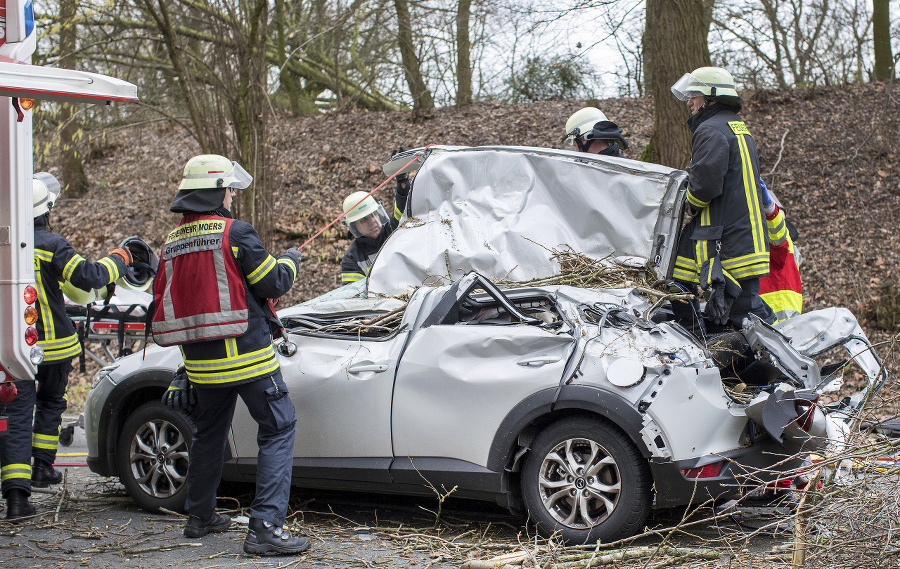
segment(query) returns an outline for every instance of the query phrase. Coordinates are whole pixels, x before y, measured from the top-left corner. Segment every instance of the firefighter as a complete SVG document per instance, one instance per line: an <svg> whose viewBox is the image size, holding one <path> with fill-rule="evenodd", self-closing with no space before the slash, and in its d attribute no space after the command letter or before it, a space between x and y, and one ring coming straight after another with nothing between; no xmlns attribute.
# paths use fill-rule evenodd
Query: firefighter
<svg viewBox="0 0 900 569"><path fill-rule="evenodd" d="M670 88L676 97L687 102L692 114L688 121L692 134L691 161L686 205L693 216L680 235L674 277L679 284L689 289L697 286L710 293L704 314L716 328L730 326L740 329L744 318L752 312L771 325L775 318L771 310L759 296L760 278L769 274L769 256L763 200L756 147L750 132L737 114L744 104L735 88L733 77L727 70L716 67L703 67L686 74ZM686 320L692 319L675 303L676 315Z"/></svg>
<svg viewBox="0 0 900 569"><path fill-rule="evenodd" d="M57 450L62 414L67 409L66 391L72 358L80 354L82 349L73 323L66 313L60 282L67 282L84 291L102 287L118 279L132 262L132 253L126 248L117 248L95 263L90 262L76 252L65 238L50 231L49 214L60 188L58 181L49 173L36 173L32 182L34 226L34 264L37 317L35 328L38 334L36 345L44 350L44 361L37 366L36 382L18 382L18 397L6 407L9 420L9 435L0 439L0 462L2 470L2 492L7 501L7 518L14 519L33 515L35 510L28 500L32 487L45 488L62 480L62 474L53 467Z"/></svg>
<svg viewBox="0 0 900 569"><path fill-rule="evenodd" d="M301 254L292 248L276 259L265 250L259 236L249 223L231 218L230 207L237 190L248 187L253 178L237 163L218 155L198 155L187 162L179 190L169 210L184 215L177 227L169 233L162 250L158 272L154 282L154 308L151 315L155 343L180 346L187 381L177 375L163 400L195 400L191 415L195 428L187 479L185 510L189 517L182 533L191 539L230 528L230 517L215 512L217 488L221 478L226 442L237 398L241 397L258 426L258 453L255 497L251 505L249 529L242 548L249 554L294 554L310 549L308 538L291 536L283 527L289 499L296 413L280 370L273 345L273 334L281 334L281 325L267 301L285 295L298 276Z"/></svg>
<svg viewBox="0 0 900 569"><path fill-rule="evenodd" d="M800 253L795 244L798 235L796 229L786 218L783 210L772 192L768 190L761 178L760 184L764 191L764 210L766 214L770 268L768 275L760 279L760 296L775 314L777 323L802 313L802 283L799 271L800 261Z"/></svg>
<svg viewBox="0 0 900 569"><path fill-rule="evenodd" d="M396 176L396 187L393 214L389 219L384 209L372 196L360 191L352 193L343 200L344 222L354 239L344 256L341 265L341 284L345 285L366 278L382 245L397 227L405 210L411 186L409 176L405 172ZM401 146L392 156L404 150Z"/></svg>
<svg viewBox="0 0 900 569"><path fill-rule="evenodd" d="M609 156L624 157L621 151L628 148L628 143L623 136L623 131L615 123L608 120L604 113L594 107L586 107L576 112L567 120L564 134L560 142L570 145L574 145L578 151Z"/></svg>

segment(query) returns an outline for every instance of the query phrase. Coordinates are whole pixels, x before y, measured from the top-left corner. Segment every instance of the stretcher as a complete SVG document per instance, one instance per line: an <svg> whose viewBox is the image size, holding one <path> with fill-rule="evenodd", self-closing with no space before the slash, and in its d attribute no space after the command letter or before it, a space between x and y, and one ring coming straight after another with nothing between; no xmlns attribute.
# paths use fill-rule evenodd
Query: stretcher
<svg viewBox="0 0 900 569"><path fill-rule="evenodd" d="M152 295L146 292L130 290L119 287L112 296L86 305L66 304L66 312L75 324L83 350L79 358L79 371L84 372L86 360L88 357L102 366L110 365L115 359L143 349L147 341L145 324L147 309L152 299Z"/></svg>

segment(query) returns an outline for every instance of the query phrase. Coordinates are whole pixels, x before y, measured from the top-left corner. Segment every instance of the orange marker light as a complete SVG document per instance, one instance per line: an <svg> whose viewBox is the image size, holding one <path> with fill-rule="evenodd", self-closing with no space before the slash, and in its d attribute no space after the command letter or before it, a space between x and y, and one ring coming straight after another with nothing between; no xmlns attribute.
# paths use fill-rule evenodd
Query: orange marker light
<svg viewBox="0 0 900 569"><path fill-rule="evenodd" d="M35 101L34 99L33 99L24 98L20 99L20 107L24 110L30 110L34 107Z"/></svg>
<svg viewBox="0 0 900 569"><path fill-rule="evenodd" d="M37 294L36 290L32 285L27 285L24 291L24 299L27 304L34 304L37 298Z"/></svg>
<svg viewBox="0 0 900 569"><path fill-rule="evenodd" d="M30 305L26 307L24 315L25 321L28 325L33 325L37 321L38 315L37 311L34 306Z"/></svg>

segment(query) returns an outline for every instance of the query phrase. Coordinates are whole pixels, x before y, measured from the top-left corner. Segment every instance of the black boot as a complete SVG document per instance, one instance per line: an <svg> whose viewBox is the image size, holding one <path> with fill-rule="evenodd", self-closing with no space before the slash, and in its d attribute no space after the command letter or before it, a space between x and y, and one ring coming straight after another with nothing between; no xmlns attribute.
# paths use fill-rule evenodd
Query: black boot
<svg viewBox="0 0 900 569"><path fill-rule="evenodd" d="M60 483L62 479L62 473L54 468L51 464L44 461L35 460L32 470L32 487L39 488L43 488Z"/></svg>
<svg viewBox="0 0 900 569"><path fill-rule="evenodd" d="M34 507L29 501L29 493L22 489L14 488L9 491L6 496L7 502L7 519L14 520L21 518L32 516L37 512Z"/></svg>
<svg viewBox="0 0 900 569"><path fill-rule="evenodd" d="M227 530L231 524L231 518L223 514L218 514L214 512L209 520L204 521L199 517L191 514L183 530L184 537L195 538L199 538L211 532L222 532Z"/></svg>
<svg viewBox="0 0 900 569"><path fill-rule="evenodd" d="M304 537L293 537L281 527L276 527L272 524L257 518L251 518L249 522L249 529L243 545L244 553L262 555L270 553L277 554L295 554L303 552L310 548L310 541Z"/></svg>

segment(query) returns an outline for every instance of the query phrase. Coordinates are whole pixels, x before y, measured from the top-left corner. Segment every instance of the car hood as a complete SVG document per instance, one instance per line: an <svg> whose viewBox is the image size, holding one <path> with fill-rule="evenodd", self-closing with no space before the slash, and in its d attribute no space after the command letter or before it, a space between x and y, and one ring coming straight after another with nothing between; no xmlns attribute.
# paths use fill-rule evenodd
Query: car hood
<svg viewBox="0 0 900 569"><path fill-rule="evenodd" d="M678 228L678 217L686 186L686 172L652 164L625 159L548 149L516 147L439 147L424 149L424 159L414 179L407 220L385 243L369 274L368 291L385 294L399 294L423 284L447 284L474 270L493 280L524 281L556 275L560 269L550 250L569 248L593 258L649 266L661 278L669 275ZM410 152L394 160L404 165Z"/></svg>

